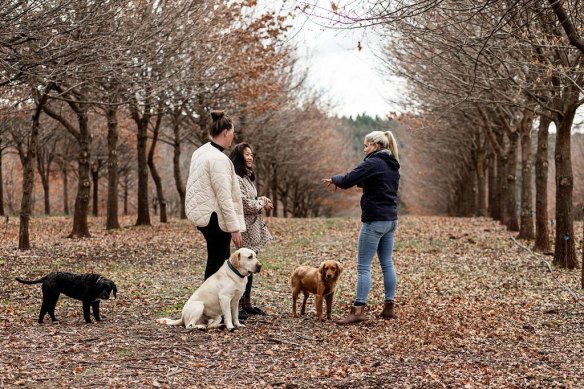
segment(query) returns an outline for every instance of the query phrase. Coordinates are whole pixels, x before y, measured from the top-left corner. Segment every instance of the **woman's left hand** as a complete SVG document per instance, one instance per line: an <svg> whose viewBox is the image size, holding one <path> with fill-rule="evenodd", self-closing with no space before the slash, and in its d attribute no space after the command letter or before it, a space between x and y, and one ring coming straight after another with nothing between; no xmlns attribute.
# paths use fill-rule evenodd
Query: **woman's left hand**
<svg viewBox="0 0 584 389"><path fill-rule="evenodd" d="M262 196L264 207L265 210L268 211L269 211L273 209L273 205L270 199L264 196Z"/></svg>

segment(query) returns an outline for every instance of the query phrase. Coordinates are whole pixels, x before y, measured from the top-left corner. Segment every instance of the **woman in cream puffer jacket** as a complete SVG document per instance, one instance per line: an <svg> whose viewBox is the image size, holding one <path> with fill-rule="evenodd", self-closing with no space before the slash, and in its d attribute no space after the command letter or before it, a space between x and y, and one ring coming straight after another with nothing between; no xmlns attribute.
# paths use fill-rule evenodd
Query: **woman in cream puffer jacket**
<svg viewBox="0 0 584 389"><path fill-rule="evenodd" d="M185 207L188 219L200 228L208 225L212 213L216 212L218 216L218 224L224 232L245 232L245 223L240 189L237 176L232 163L226 155L210 142L208 142L193 153L186 190Z"/></svg>
<svg viewBox="0 0 584 389"><path fill-rule="evenodd" d="M230 243L232 238L237 249L242 246L241 232L245 231L245 223L240 189L237 176L231 161L222 151L230 147L234 136L234 127L229 117L219 110L211 113L213 121L210 128L211 141L198 148L192 156L186 190L185 207L187 218L194 223L203 234L207 244L208 257L205 272L205 280L216 272L230 256Z"/></svg>

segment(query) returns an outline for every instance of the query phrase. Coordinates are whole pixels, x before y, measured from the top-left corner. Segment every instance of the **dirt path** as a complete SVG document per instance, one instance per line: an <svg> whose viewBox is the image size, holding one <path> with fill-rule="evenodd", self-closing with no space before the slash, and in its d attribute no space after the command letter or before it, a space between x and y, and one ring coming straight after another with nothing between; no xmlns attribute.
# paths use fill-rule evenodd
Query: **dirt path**
<svg viewBox="0 0 584 389"><path fill-rule="evenodd" d="M290 318L291 302L288 274L298 263L316 265L324 259L336 258L346 265L335 299L333 317L341 317L354 296L356 239L360 223L357 219L269 220L269 225L277 239L260 257L265 266L255 281L253 300L271 315L247 321L247 328L230 333L223 330L205 332L163 327L153 320L164 315L178 316L182 305L202 280L205 252L201 235L188 222L176 220L149 228L127 228L107 234L103 219L91 219L94 238L76 241L65 239L71 223L63 218L33 219L33 251L17 252L17 219L0 228L0 345L0 387L197 387L373 387L584 387L584 310L566 293L559 288L540 258L534 258L511 241L511 234L489 219L474 219L401 217L396 240L395 260L399 278L398 295L398 320L386 322L374 317L381 307L383 293L379 267L375 263L373 288L369 296L369 320L360 326L340 327L331 322L316 322L313 304L306 318ZM39 276L53 270L100 273L117 282L120 299L101 303L106 322L84 325L79 302L63 297L56 308L59 325L36 325L40 299L40 287L17 284L14 276ZM578 291L579 271L558 273L561 279Z"/></svg>

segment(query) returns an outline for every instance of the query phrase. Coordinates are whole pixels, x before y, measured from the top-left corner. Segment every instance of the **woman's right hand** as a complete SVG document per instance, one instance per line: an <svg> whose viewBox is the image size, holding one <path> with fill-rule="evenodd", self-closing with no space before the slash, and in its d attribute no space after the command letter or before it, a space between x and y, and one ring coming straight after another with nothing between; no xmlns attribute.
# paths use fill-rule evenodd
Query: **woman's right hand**
<svg viewBox="0 0 584 389"><path fill-rule="evenodd" d="M333 185L335 192L337 188L337 187L332 180L333 179L327 178L329 179L322 179L322 183L326 184L326 188L327 188L331 185Z"/></svg>

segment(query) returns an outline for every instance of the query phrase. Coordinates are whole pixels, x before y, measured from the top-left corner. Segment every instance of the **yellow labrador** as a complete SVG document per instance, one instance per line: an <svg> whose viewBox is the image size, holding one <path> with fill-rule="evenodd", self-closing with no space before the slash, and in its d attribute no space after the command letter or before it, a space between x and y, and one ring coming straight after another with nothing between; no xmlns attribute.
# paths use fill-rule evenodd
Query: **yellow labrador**
<svg viewBox="0 0 584 389"><path fill-rule="evenodd" d="M176 320L165 318L156 319L159 323L170 325L183 325L187 328L203 329L220 327L221 315L227 329L232 330L236 327L246 327L238 321L238 303L244 292L247 281L247 275L260 272L261 266L254 251L246 248L241 248L233 253L217 272L207 279L192 295L183 307L181 318Z"/></svg>

